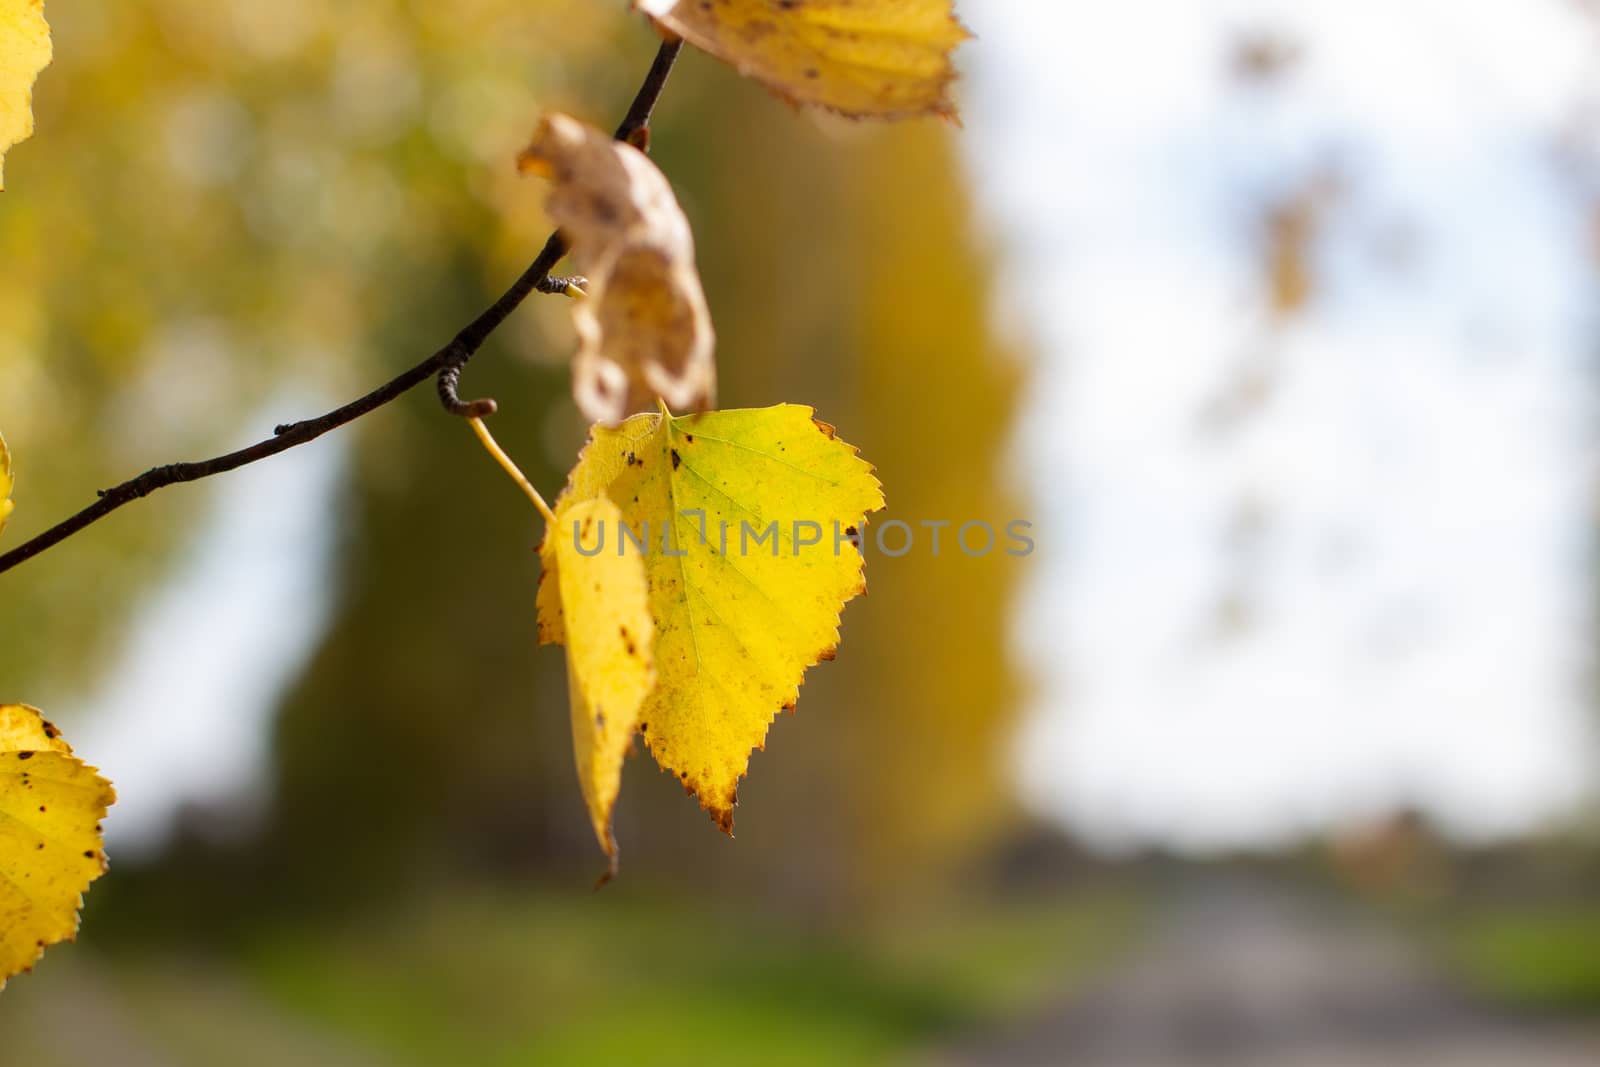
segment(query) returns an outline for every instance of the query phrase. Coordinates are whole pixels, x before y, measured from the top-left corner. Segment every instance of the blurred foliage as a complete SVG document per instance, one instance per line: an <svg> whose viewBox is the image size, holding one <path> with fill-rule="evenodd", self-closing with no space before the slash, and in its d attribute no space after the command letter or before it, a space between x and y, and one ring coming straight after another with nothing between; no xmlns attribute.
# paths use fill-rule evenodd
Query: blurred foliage
<svg viewBox="0 0 1600 1067"><path fill-rule="evenodd" d="M92 500L93 492L157 463L196 456L268 435L274 422L314 413L318 402L345 398L432 351L523 265L546 229L535 196L510 163L541 107L570 98L619 109L654 45L624 11L574 0L480 0L444 6L376 0L330 5L307 0L87 0L51 8L58 57L36 86L39 135L12 153L12 186L0 201L0 421L19 459L18 513L10 536L23 539ZM57 706L116 639L132 597L165 570L203 491L178 490L101 526L7 578L8 613L0 622L1 663L9 684Z"/></svg>

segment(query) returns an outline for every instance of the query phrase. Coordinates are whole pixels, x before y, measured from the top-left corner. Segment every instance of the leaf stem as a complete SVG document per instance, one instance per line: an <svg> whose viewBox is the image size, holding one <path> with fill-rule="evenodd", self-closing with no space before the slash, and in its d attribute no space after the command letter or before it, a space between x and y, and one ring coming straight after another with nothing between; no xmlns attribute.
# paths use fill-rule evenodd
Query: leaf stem
<svg viewBox="0 0 1600 1067"><path fill-rule="evenodd" d="M557 518L542 496L507 453L500 446L481 418L470 417L467 421L484 447L500 466L519 486L530 499L553 530L557 522Z"/></svg>

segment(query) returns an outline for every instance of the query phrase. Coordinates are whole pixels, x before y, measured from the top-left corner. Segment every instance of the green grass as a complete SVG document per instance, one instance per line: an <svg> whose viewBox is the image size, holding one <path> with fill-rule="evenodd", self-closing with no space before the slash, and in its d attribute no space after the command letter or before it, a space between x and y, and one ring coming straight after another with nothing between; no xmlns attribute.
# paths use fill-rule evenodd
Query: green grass
<svg viewBox="0 0 1600 1067"><path fill-rule="evenodd" d="M653 904L608 892L592 897L478 897L443 901L333 933L298 931L261 942L248 969L278 1005L405 1063L513 1067L587 1063L788 1065L881 1063L962 1028L994 1021L1068 985L1070 973L1098 959L1127 927L1131 908L1106 896L918 919L868 937L802 931L702 907Z"/></svg>
<svg viewBox="0 0 1600 1067"><path fill-rule="evenodd" d="M896 1063L964 1029L999 1022L1070 990L1075 979L1118 947L1140 913L1135 897L1109 893L907 912L864 933L818 922L809 928L733 911L727 904L668 899L631 885L589 893L459 891L369 912L361 920L259 928L243 947L202 950L135 938L113 947L70 946L53 951L35 974L15 980L0 1001L0 1067L100 1067L109 1062L180 1067L558 1067L576 1065L784 1067Z"/></svg>
<svg viewBox="0 0 1600 1067"><path fill-rule="evenodd" d="M1600 906L1585 908L1567 907L1557 910L1524 910L1473 911L1450 922L1443 936L1447 958L1474 989L1486 996L1527 1007L1600 1013Z"/></svg>

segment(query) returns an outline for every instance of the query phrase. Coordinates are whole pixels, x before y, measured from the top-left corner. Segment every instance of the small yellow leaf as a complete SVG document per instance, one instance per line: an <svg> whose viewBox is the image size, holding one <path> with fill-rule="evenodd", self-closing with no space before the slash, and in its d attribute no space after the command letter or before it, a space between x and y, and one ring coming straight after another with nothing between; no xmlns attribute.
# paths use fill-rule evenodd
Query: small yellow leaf
<svg viewBox="0 0 1600 1067"><path fill-rule="evenodd" d="M36 709L21 705L0 705L0 988L9 977L31 968L48 945L76 938L83 892L107 869L99 824L116 797L111 785L73 755L70 748Z"/></svg>
<svg viewBox="0 0 1600 1067"><path fill-rule="evenodd" d="M50 30L44 16L42 0L0 0L0 189L4 189L3 176L4 155L9 148L31 136L34 126L32 112L32 86L39 72L48 65L52 57Z"/></svg>
<svg viewBox="0 0 1600 1067"><path fill-rule="evenodd" d="M658 397L677 410L701 410L713 404L715 395L714 332L695 262L692 232L666 178L642 152L566 115L547 116L518 162L524 171L549 177L554 183L546 211L561 228L589 281L587 294L572 305L581 345L573 363L573 390L579 408L589 420L614 424L629 414L654 407Z"/></svg>
<svg viewBox="0 0 1600 1067"><path fill-rule="evenodd" d="M14 485L10 456L3 435L0 435L0 534L3 532L14 506L11 496Z"/></svg>
<svg viewBox="0 0 1600 1067"><path fill-rule="evenodd" d="M864 589L863 558L854 541L867 513L883 507L882 491L871 467L803 405L680 416L637 415L615 429L596 426L557 506L558 517L581 502L605 497L617 506L629 535L650 545L644 560L656 633L656 683L639 714L640 730L657 761L695 795L724 831L731 832L738 783L779 709L793 708L807 668L835 654L841 608ZM539 599L542 640L570 640L571 618L562 618L565 584L558 600L547 572L566 564L546 547Z"/></svg>
<svg viewBox="0 0 1600 1067"><path fill-rule="evenodd" d="M955 16L951 0L665 0L636 0L636 6L660 26L729 64L785 99L828 109L853 117L897 118L928 114L956 116L948 90L956 75L949 54L971 35Z"/></svg>
<svg viewBox="0 0 1600 1067"><path fill-rule="evenodd" d="M650 614L644 562L638 551L616 552L614 542L622 516L612 502L600 497L565 508L546 538L558 561L559 589L566 620L568 677L574 747L580 783L596 835L615 872L617 851L611 824L624 759L632 745L641 704L656 681L653 665L654 629Z"/></svg>

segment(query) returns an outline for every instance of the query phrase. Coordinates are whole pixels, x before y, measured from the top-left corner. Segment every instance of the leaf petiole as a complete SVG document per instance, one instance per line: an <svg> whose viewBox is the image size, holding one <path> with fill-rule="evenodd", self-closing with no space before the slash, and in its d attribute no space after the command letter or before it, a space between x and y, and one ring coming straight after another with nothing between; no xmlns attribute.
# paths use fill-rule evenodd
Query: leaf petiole
<svg viewBox="0 0 1600 1067"><path fill-rule="evenodd" d="M467 420L485 449L508 475L513 479L530 499L549 525L553 527L557 522L556 516L542 496L513 461L498 444L481 418L473 417Z"/></svg>

